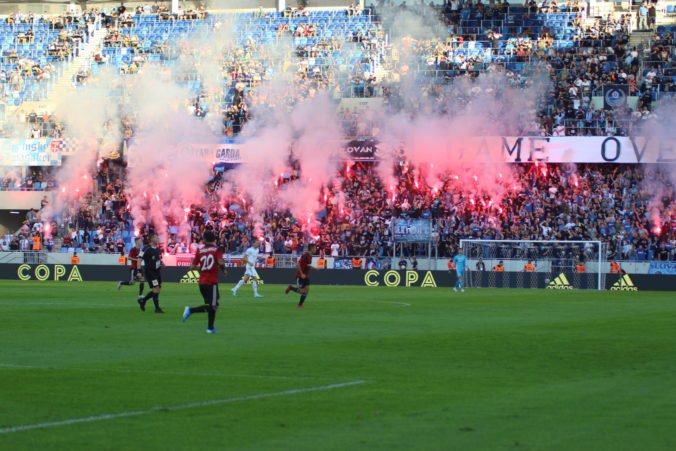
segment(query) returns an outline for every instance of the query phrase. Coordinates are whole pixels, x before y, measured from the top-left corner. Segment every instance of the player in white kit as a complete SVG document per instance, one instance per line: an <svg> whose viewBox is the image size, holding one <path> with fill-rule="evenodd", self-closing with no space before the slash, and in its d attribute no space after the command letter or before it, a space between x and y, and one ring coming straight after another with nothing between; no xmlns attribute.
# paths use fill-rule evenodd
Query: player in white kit
<svg viewBox="0 0 676 451"><path fill-rule="evenodd" d="M258 283L259 277L255 268L255 265L258 257L259 251L253 247L249 247L246 251L242 260L245 264L245 272L243 276L236 286L230 290L234 296L236 296L238 289L250 280L253 288L254 297L261 298L264 296L258 293Z"/></svg>

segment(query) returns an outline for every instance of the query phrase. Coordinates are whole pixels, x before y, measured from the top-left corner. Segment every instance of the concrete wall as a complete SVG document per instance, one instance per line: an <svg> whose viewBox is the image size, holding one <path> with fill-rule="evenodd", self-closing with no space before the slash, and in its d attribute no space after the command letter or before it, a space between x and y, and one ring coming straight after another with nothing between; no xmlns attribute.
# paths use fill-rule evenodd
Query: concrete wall
<svg viewBox="0 0 676 451"><path fill-rule="evenodd" d="M118 265L118 254L98 254L78 253L82 265ZM448 271L447 263L450 259L433 259L419 258L418 263L418 269L422 271L430 270L435 271ZM623 269L630 274L648 274L650 264L646 262L620 262ZM0 252L0 263L19 264L24 263L24 252ZM71 253L47 253L47 264L70 264ZM524 265L528 262L525 260L504 260L506 272L523 272ZM551 266L549 261L536 262L536 272L551 272ZM164 255L163 260L164 266L177 266L177 255ZM489 272L499 260L486 259L484 262ZM587 262L587 272L596 272L596 262ZM327 269L333 269L335 258L327 257ZM473 259L468 259L468 269L474 270L477 261ZM392 268L398 269L399 258L392 259ZM609 262L602 268L607 274L609 271ZM316 268L318 258L314 256L312 264ZM228 256L229 259L239 260L239 256ZM409 270L411 265L409 260Z"/></svg>
<svg viewBox="0 0 676 451"><path fill-rule="evenodd" d="M81 265L118 265L118 255L114 254L96 254L78 253ZM24 264L24 252L0 252L0 263L15 264ZM46 253L47 257L46 264L70 264L72 254L68 253Z"/></svg>
<svg viewBox="0 0 676 451"><path fill-rule="evenodd" d="M425 289L437 287L451 288L456 281L456 276L445 271L436 271L318 270L311 273L312 285L347 285L369 287L401 287ZM55 284L53 289L58 289L58 283L79 283L96 281L115 282L129 277L128 269L120 266L90 265L25 264L0 264L0 278L5 280L38 281ZM481 277L473 277L468 285L475 287L498 288L541 288L570 290L581 289L594 290L598 287L595 275L570 273L565 274L566 283L553 285L547 274L503 272L505 273L481 273ZM609 275L606 279L604 289L614 291L674 291L676 287L676 276L650 275ZM263 293L270 284L285 285L295 280L295 269L267 269L263 268L258 271L264 285ZM169 267L162 270L163 281L193 285L198 283L198 278L186 268L176 267ZM241 277L241 271L231 271L225 276L218 277L225 286L236 283Z"/></svg>
<svg viewBox="0 0 676 451"><path fill-rule="evenodd" d="M51 203L54 198L54 191L0 191L0 210L28 210L32 208L40 209L42 199L46 196Z"/></svg>
<svg viewBox="0 0 676 451"><path fill-rule="evenodd" d="M620 262L622 268L630 274L647 274L649 269L649 262L627 262ZM519 272L523 270L528 260L503 260L506 271ZM536 272L551 272L551 261L535 261L536 267ZM436 265L431 269L442 270L447 270L447 264L450 259L438 259ZM483 259L487 270L491 270L501 260L497 259ZM586 267L588 272L597 272L598 262L586 262ZM476 267L477 259L468 259L468 268L474 270ZM601 272L609 272L610 268L610 263L606 262Z"/></svg>
<svg viewBox="0 0 676 451"><path fill-rule="evenodd" d="M10 15L18 12L25 13L32 12L37 15L54 14L63 14L68 8L68 4L59 0L53 1L46 0L44 1L12 2L0 4L0 15ZM271 10L276 9L277 0L204 0L208 11L218 11L262 8ZM154 2L142 1L87 1L87 8L93 7L110 9L124 4L129 11L140 5L142 6ZM323 8L346 7L356 0L307 0L306 5L311 8ZM180 9L186 10L195 9L200 2L179 0ZM286 0L286 5L295 8L303 1L297 0ZM171 9L171 0L160 0L156 3L168 5ZM76 5L81 5L77 2L72 3Z"/></svg>
<svg viewBox="0 0 676 451"><path fill-rule="evenodd" d="M3 2L0 6L0 15L10 15L18 12L25 13L32 12L37 15L56 14L62 14L66 12L69 7L68 3L61 0L41 0L43 1L9 2ZM151 4L155 2L128 1L87 1L87 8L104 8L109 9L124 4L128 9L132 9L139 5ZM220 4L235 3L247 3L252 4L261 2L274 4L274 0L221 0ZM193 1L180 1L180 4L183 9L194 9L197 2ZM157 0L157 4L165 4L171 8L171 0ZM78 6L82 3L73 0L72 5Z"/></svg>

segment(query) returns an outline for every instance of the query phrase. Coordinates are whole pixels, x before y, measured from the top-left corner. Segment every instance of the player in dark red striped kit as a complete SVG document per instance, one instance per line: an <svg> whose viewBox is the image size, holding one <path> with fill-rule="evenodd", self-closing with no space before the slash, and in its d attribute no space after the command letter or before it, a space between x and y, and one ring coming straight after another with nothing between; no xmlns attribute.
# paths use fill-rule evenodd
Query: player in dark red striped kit
<svg viewBox="0 0 676 451"><path fill-rule="evenodd" d="M292 291L300 294L300 300L297 306L298 308L302 308L309 292L310 281L309 274L311 269L312 257L317 247L313 244L309 244L307 252L302 255L298 261L296 274L297 284L296 286L289 285L285 291L285 295Z"/></svg>
<svg viewBox="0 0 676 451"><path fill-rule="evenodd" d="M141 260L140 255L141 251L142 239L138 236L135 240L135 246L131 248L127 257L131 263L131 276L129 281L122 281L118 282L118 290L123 286L133 286L138 279L139 282L139 299L143 299L144 281L144 276L141 267Z"/></svg>
<svg viewBox="0 0 676 451"><path fill-rule="evenodd" d="M199 270L200 274L199 283L199 289L204 301L204 305L196 307L192 307L186 306L181 320L186 321L191 314L206 312L208 315L208 329L205 331L210 334L214 334L218 332L214 327L216 314L219 304L220 296L218 288L218 270L221 269L224 275L226 274L225 265L222 253L216 245L216 235L208 230L203 237L205 244L203 248L197 251L191 265L190 270Z"/></svg>

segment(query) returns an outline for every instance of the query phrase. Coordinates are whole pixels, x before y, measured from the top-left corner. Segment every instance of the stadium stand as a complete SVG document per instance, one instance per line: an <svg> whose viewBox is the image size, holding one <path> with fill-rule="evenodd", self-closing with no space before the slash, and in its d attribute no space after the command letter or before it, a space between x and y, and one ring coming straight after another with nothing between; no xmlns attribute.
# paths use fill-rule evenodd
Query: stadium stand
<svg viewBox="0 0 676 451"><path fill-rule="evenodd" d="M49 87L62 72L63 63L68 61L78 54L80 46L89 39L96 18L91 15L68 15L44 18L28 15L16 14L0 20L0 44L1 60L0 69L1 97L3 102L18 105L25 101L37 101L45 98Z"/></svg>
<svg viewBox="0 0 676 451"><path fill-rule="evenodd" d="M0 25L3 56L3 96L15 103L45 97L44 81L55 78L61 64L77 52L78 43L88 38L87 26L99 22L108 29L101 48L94 54L90 66L77 73L74 83L80 87L109 67L131 77L150 63L182 68L176 77L192 91L191 111L198 117L221 114L224 135L237 137L258 110L291 104L322 89L332 93L333 98L383 98L388 108L380 113L413 112L420 106L397 101L402 79L411 69L418 74L416 90L447 95L443 87L455 83L475 83L480 74L500 69L506 84L526 87L537 72L546 74L553 84L538 104L538 123L515 133L548 136L609 136L634 134L652 116L655 103L674 92L674 25L659 25L646 44L633 45L631 38L635 20L628 14L591 17L584 2L515 5L451 0L431 13L446 27L446 35L415 40L404 35L402 48L391 43L388 19L379 8L355 10L260 12L213 14L201 9L176 15L153 5L130 12L47 19L13 18ZM309 239L318 240L325 255L386 257L391 254L390 219L394 216L433 219L439 256L453 255L461 238L602 240L609 243L610 258L639 261L676 259L676 238L672 218L657 229L648 214L654 194L640 190L646 176L640 166L579 165L576 173L564 165L548 165L549 176L540 177L540 169L527 165L513 165L520 187L509 190L499 201L499 215L484 205L493 199L476 197L449 179L438 192L413 186L413 168L400 169L394 195L379 183L373 164L361 163L345 174L340 188L327 193L320 226L308 236L290 212L265 212L262 251L282 254L298 252ZM148 234L153 226L133 222L125 194L125 167L114 160L99 164L95 190L83 197L81 204L44 229L39 212L31 212L20 230L3 238L3 249L28 250L33 235L41 234L48 250L118 253L130 244L135 233ZM191 238L182 240L171 225L166 250L171 253L191 251L207 227L218 233L220 242L231 254L240 252L256 240L248 212L233 198L225 212L213 205L194 206L187 216ZM207 85L197 69L206 50L185 37L232 36L221 61L224 77L217 90ZM57 183L36 171L29 176L2 178L0 189L53 189ZM636 104L611 110L597 101L607 84L625 85ZM261 93L258 87L289 70L296 88L275 99ZM36 136L68 136L55 117L26 118ZM365 116L345 109L340 116L347 137L370 134ZM125 139L133 139L134 118L122 118ZM206 188L212 194L221 188L222 173L215 173ZM272 50L281 52L285 58L270 58ZM673 204L673 190L665 196L667 204ZM411 255L417 251L412 245L403 249ZM346 201L337 206L338 190ZM377 128L378 116L369 119ZM280 179L282 185L294 178Z"/></svg>

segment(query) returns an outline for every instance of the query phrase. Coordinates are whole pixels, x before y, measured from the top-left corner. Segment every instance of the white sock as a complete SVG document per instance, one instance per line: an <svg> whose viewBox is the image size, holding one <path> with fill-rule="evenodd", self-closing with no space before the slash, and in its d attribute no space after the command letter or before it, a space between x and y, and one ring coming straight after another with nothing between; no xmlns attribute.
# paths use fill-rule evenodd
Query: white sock
<svg viewBox="0 0 676 451"><path fill-rule="evenodd" d="M258 295L258 283L255 279L253 282L252 280L252 284L254 295L254 296Z"/></svg>
<svg viewBox="0 0 676 451"><path fill-rule="evenodd" d="M245 284L245 282L242 278L234 288L234 291L237 291L241 286Z"/></svg>

